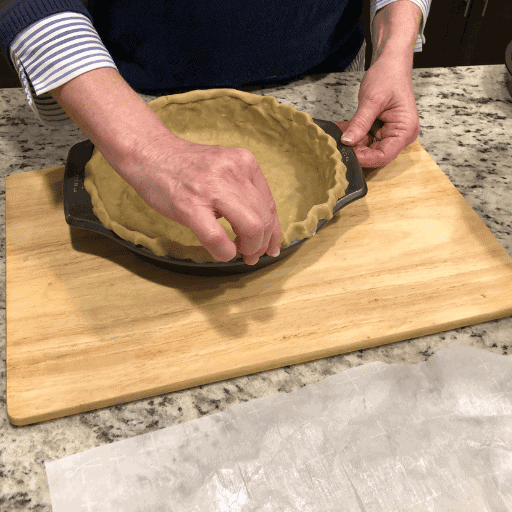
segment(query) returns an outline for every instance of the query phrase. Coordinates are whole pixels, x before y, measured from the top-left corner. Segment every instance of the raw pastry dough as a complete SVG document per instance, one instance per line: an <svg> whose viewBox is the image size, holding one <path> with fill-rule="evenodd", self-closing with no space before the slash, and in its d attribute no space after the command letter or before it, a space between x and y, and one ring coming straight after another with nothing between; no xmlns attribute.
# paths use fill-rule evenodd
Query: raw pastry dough
<svg viewBox="0 0 512 512"><path fill-rule="evenodd" d="M346 168L333 138L316 125L309 114L298 111L291 106L279 104L274 97L257 95L233 89L200 90L157 98L148 104L173 134L195 143L247 148L254 154L268 183L275 201L283 235L282 247L288 246L295 237L306 238L313 235L320 219L331 219L334 205L347 189ZM146 247L159 256L167 254L176 258L188 258L196 262L217 261L200 243L192 230L165 217L151 208L109 164L98 150L94 149L93 155L86 166L85 188L90 194L95 214L107 229L111 230L124 239ZM218 220L232 241L236 235L227 221L223 218Z"/></svg>

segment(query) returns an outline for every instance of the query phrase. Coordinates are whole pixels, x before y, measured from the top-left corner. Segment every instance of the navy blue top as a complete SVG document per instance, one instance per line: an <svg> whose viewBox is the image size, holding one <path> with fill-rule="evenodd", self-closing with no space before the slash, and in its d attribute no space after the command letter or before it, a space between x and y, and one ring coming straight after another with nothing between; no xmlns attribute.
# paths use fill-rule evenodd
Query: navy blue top
<svg viewBox="0 0 512 512"><path fill-rule="evenodd" d="M0 48L12 67L9 51L10 44L19 33L33 23L53 14L68 11L82 13L90 19L124 79L136 90L153 94L162 91L231 87L291 79L307 74L343 71L357 55L364 38L364 25L362 17L363 0L151 0L89 0L87 10L80 0L6 0L0 4Z"/></svg>

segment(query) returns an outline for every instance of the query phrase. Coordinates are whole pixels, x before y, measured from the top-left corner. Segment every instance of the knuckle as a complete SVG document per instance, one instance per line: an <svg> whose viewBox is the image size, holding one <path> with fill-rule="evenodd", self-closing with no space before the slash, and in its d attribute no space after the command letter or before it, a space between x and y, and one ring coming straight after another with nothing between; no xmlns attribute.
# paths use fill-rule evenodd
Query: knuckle
<svg viewBox="0 0 512 512"><path fill-rule="evenodd" d="M249 149L241 147L242 148L234 148L238 157L242 164L249 165L253 165L256 163L256 159L252 152Z"/></svg>
<svg viewBox="0 0 512 512"><path fill-rule="evenodd" d="M269 210L273 217L276 215L277 215L277 208L275 203L272 197L269 204Z"/></svg>
<svg viewBox="0 0 512 512"><path fill-rule="evenodd" d="M219 244L223 241L224 237L222 233L218 230L214 229L211 229L206 232L203 236L203 245L214 246L218 245Z"/></svg>
<svg viewBox="0 0 512 512"><path fill-rule="evenodd" d="M247 223L244 230L244 234L249 237L253 238L254 237L259 237L264 231L264 227L262 221L258 219L251 219L251 221Z"/></svg>
<svg viewBox="0 0 512 512"><path fill-rule="evenodd" d="M179 200L170 203L170 208L171 218L177 222L183 225L188 225L191 214L190 202Z"/></svg>

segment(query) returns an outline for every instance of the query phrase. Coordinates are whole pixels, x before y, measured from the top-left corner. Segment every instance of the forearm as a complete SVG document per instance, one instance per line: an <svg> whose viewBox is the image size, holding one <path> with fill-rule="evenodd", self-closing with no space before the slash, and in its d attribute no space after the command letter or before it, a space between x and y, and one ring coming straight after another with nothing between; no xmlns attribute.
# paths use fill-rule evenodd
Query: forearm
<svg viewBox="0 0 512 512"><path fill-rule="evenodd" d="M409 0L397 0L377 11L373 21L373 50L372 63L379 57L384 54L389 54L409 65L412 70L414 49L422 17L422 13L420 8L416 4Z"/></svg>
<svg viewBox="0 0 512 512"><path fill-rule="evenodd" d="M80 75L61 86L49 92L59 103L75 123L100 151L107 160L127 181L131 182L130 173L135 171L131 163L136 152L148 147L156 140L162 138L174 138L154 112L149 108L144 100L132 89L115 69L106 67L93 70Z"/></svg>

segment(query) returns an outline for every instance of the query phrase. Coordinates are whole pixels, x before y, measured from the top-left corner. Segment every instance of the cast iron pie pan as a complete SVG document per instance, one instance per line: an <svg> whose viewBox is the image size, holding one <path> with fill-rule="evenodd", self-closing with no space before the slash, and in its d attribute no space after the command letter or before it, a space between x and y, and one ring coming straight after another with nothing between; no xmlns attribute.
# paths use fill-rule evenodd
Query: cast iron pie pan
<svg viewBox="0 0 512 512"><path fill-rule="evenodd" d="M85 167L92 155L94 147L91 141L87 140L75 145L70 149L65 167L63 187L63 199L65 219L70 226L87 229L106 236L115 240L120 244L133 251L144 260L165 269L187 274L205 276L214 276L244 273L260 269L281 260L297 249L306 239L295 238L287 247L281 249L280 255L276 258L265 255L261 256L256 265L246 265L242 258L238 257L228 262L213 262L197 263L189 259L178 259L168 256L157 256L143 246L134 244L121 238L111 230L106 229L94 214L90 197L84 186L85 172ZM316 124L335 139L343 161L347 168L347 173L346 177L349 184L344 196L338 200L333 209L333 214L352 202L365 196L368 190L362 169L352 148L341 143L342 131L337 125L329 121L313 119ZM321 229L327 221L323 219L318 222L317 230Z"/></svg>

